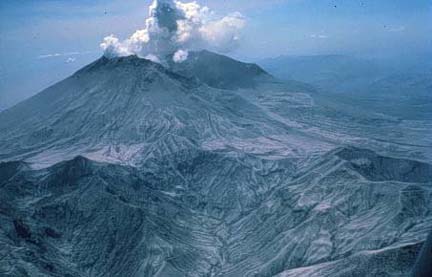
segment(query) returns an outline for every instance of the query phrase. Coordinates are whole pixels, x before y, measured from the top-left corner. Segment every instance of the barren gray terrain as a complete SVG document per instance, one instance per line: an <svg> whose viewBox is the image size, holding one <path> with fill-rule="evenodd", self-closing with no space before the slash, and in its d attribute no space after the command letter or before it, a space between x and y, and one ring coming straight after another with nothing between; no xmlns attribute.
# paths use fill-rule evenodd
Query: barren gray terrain
<svg viewBox="0 0 432 277"><path fill-rule="evenodd" d="M110 59L103 57L64 80L0 114L0 276L212 276L409 276L417 255L432 226L432 142L430 118L418 116L409 118L363 107L324 93L304 83L293 81L280 81L256 65L243 63L206 51L193 53L184 64L161 65L134 56Z"/></svg>

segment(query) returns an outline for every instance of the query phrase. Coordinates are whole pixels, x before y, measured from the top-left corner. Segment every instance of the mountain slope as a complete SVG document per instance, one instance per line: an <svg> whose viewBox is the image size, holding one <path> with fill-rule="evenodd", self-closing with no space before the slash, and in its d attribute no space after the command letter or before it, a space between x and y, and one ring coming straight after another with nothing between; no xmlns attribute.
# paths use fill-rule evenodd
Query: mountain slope
<svg viewBox="0 0 432 277"><path fill-rule="evenodd" d="M379 174L365 178L360 175L365 162L358 167L359 160L378 161L382 158L368 151L344 148L327 155L301 171L293 161L268 161L249 156L231 158L222 154L198 151L178 153L159 161L157 169L145 166L141 169L95 162L80 157L40 170L32 170L24 163L0 163L0 174L7 177L0 182L2 207L0 240L4 265L2 269L11 276L20 276L31 272L51 276L79 276L88 274L92 276L202 276L210 274L217 276L272 276L283 272L287 276L300 276L317 268L321 273L323 266L331 277L342 265L360 258L365 265L353 268L354 277L366 271L384 273L399 272L407 274L414 262L420 241L424 239L431 224L430 184L419 182L417 175L401 182L393 177ZM365 269L379 255L389 267L377 266ZM417 169L416 162L392 159L393 163ZM421 164L429 175L432 165ZM413 245L412 249L405 255L406 247ZM309 267L308 272L295 268ZM389 249L391 254L378 254Z"/></svg>
<svg viewBox="0 0 432 277"><path fill-rule="evenodd" d="M198 145L205 140L213 140L219 137L255 137L266 133L279 132L285 127L275 122L269 124L269 119L255 111L260 109L234 93L211 88L195 79L181 76L166 69L158 64L132 56L110 60L104 57L84 68L65 80L51 87L34 97L0 114L0 158L28 159L34 157L38 160L49 160L48 156L57 161L75 155L93 153L92 157L103 156L109 159L118 160L127 159L134 163L133 156L157 144L162 155L193 145Z"/></svg>
<svg viewBox="0 0 432 277"><path fill-rule="evenodd" d="M204 50L197 52L190 52L188 59L181 63L174 63L171 58L168 59L170 62L169 66L173 71L185 76L194 77L212 87L225 89L254 88L260 81L269 80L273 80L273 77L261 68L255 64L243 63L227 57Z"/></svg>
<svg viewBox="0 0 432 277"><path fill-rule="evenodd" d="M0 114L0 274L8 276L242 276L363 276L367 275L406 276L413 266L416 255L432 224L431 177L432 167L431 138L426 135L429 125L422 121L408 121L362 110L327 97L305 86L281 83L256 67L208 52L191 53L190 62L165 66L132 56L112 59L102 58L34 97ZM232 70L249 83L245 86L231 78ZM204 71L205 64L212 71Z"/></svg>

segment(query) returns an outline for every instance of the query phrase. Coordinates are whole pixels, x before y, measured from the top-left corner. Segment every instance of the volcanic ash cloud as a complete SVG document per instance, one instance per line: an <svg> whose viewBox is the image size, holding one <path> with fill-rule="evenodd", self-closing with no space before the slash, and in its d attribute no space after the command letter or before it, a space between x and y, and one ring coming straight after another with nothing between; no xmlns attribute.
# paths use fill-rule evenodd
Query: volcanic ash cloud
<svg viewBox="0 0 432 277"><path fill-rule="evenodd" d="M113 35L107 36L100 45L104 52L104 55L109 58L132 55L150 59L157 62L164 60L167 55L173 54L173 60L176 62L181 62L187 59L188 54L188 50L208 49L226 53L231 51L239 45L240 34L246 23L245 18L238 12L232 13L222 17L217 16L205 6L201 6L196 2L184 3L179 1L165 0L154 0L149 9L149 16L146 20L144 29L138 30L127 39L122 41Z"/></svg>

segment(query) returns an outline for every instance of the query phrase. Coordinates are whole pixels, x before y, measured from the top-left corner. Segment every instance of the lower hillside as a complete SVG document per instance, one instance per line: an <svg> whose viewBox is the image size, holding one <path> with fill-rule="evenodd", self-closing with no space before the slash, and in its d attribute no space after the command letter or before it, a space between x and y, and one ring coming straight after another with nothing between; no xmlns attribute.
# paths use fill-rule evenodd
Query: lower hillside
<svg viewBox="0 0 432 277"><path fill-rule="evenodd" d="M432 166L427 163L381 156L371 151L358 148L339 148L326 153L307 164L295 159L267 160L249 154L229 154L217 151L185 150L165 157L156 168L150 163L139 168L95 162L81 157L38 170L32 169L24 162L0 163L0 268L3 276L281 276L365 276L365 270L370 269L377 276L407 276L428 230L432 226L430 177Z"/></svg>

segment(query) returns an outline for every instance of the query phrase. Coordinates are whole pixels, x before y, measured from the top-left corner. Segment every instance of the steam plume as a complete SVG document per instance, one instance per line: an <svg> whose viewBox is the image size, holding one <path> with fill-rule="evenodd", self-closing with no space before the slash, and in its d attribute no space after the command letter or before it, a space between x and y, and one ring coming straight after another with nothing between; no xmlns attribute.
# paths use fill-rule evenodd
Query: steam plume
<svg viewBox="0 0 432 277"><path fill-rule="evenodd" d="M160 61L165 59L167 55L173 54L173 60L176 62L181 62L187 59L188 54L188 50L196 50L205 48L221 52L227 52L231 51L239 45L240 33L244 27L246 22L244 17L239 13L235 13L229 14L223 17L216 17L214 13L207 8L200 5L196 2L192 2L186 3L174 0L154 0L149 9L149 16L146 20L144 29L138 30L127 39L122 41L113 35L107 36L100 45L103 50L106 57L110 58L122 56L135 55L155 61Z"/></svg>

